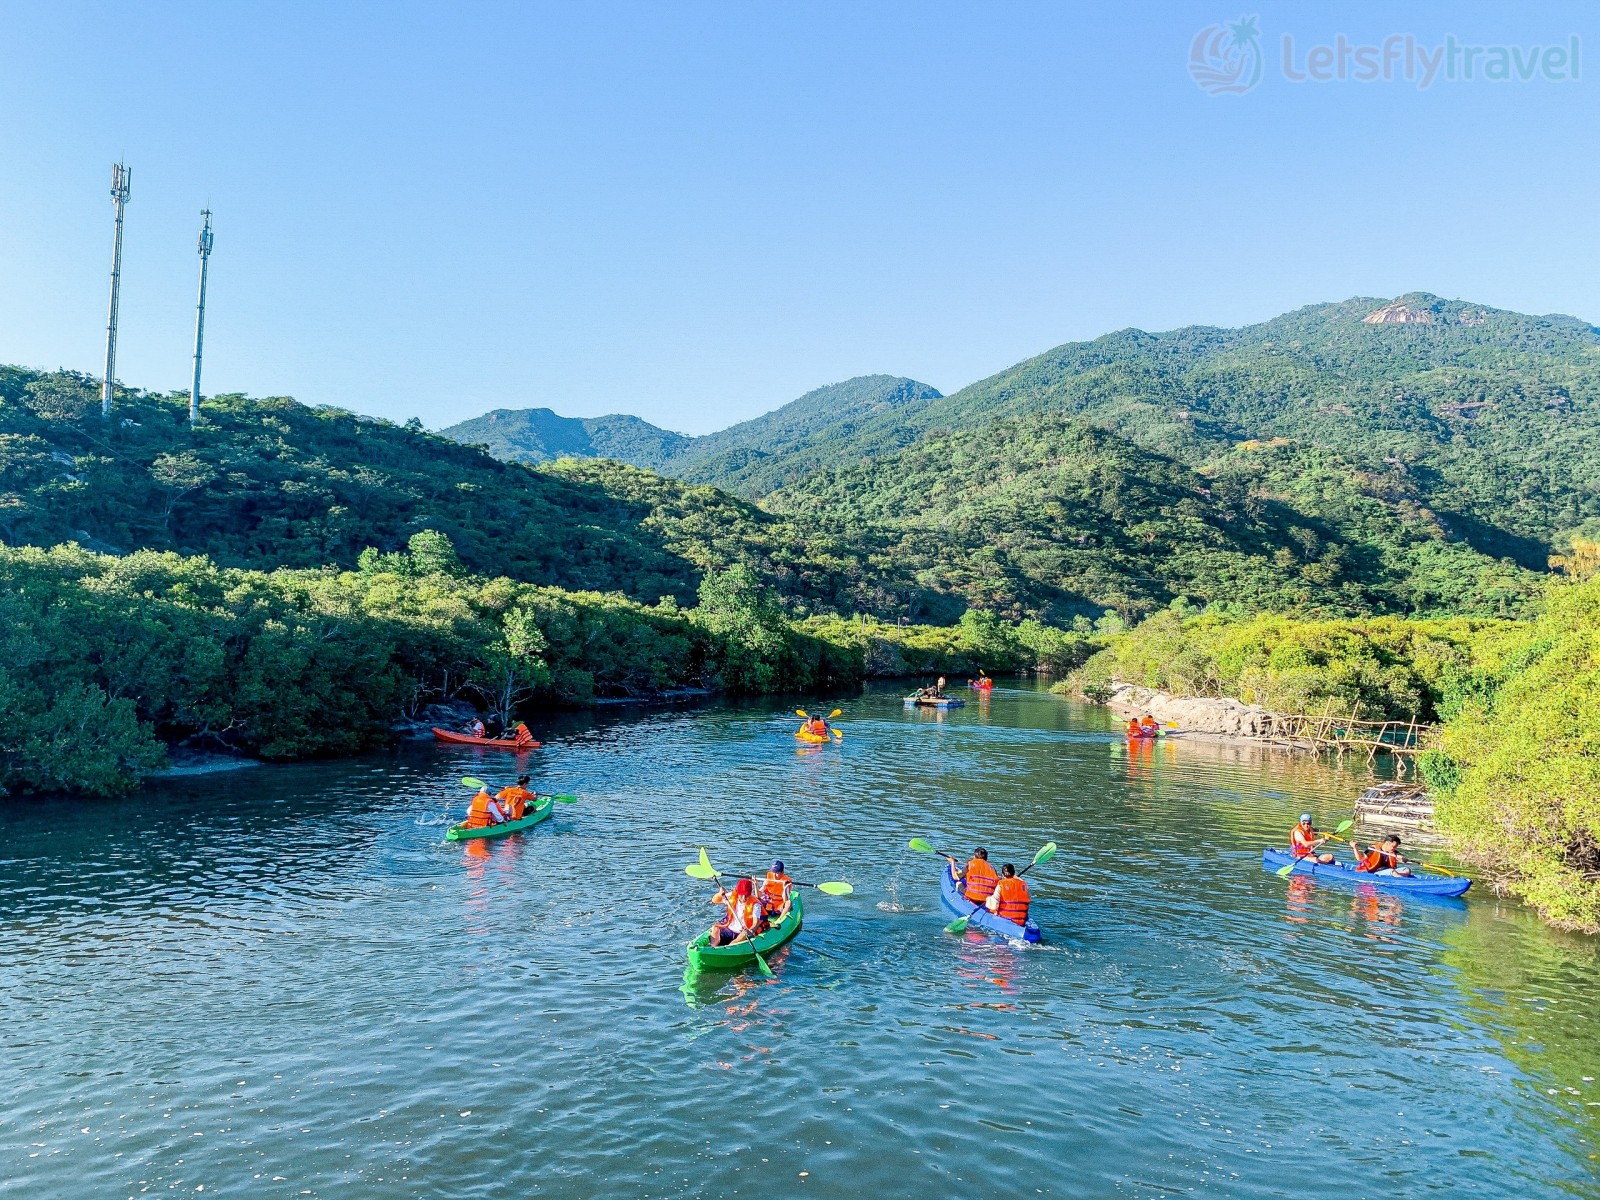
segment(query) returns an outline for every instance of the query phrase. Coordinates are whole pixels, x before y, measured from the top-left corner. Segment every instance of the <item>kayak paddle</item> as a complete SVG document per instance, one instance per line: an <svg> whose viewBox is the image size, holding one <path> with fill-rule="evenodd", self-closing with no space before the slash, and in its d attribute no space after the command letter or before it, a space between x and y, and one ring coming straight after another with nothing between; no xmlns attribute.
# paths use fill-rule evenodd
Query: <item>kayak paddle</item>
<svg viewBox="0 0 1600 1200"><path fill-rule="evenodd" d="M1031 862L1018 873L1019 877L1034 866L1048 861L1055 856L1058 848L1055 842L1048 842L1038 851ZM945 927L945 932L953 934L963 933L975 912L958 918Z"/></svg>
<svg viewBox="0 0 1600 1200"><path fill-rule="evenodd" d="M715 879L720 891L727 892L720 876L711 865L706 850L702 847L700 851L700 861L685 868L685 872L695 879ZM754 934L746 933L746 939L750 944L750 950L762 975L768 978L775 978L774 973L754 945Z"/></svg>
<svg viewBox="0 0 1600 1200"><path fill-rule="evenodd" d="M547 794L535 793L535 795L560 803L569 804L578 802L578 796L566 794ZM461 781L462 786L477 790L486 790L491 786L483 781L473 777L464 777Z"/></svg>
<svg viewBox="0 0 1600 1200"><path fill-rule="evenodd" d="M796 881L791 881L794 886L814 888L828 895L835 896L847 896L853 894L853 886L845 882L835 882L815 883Z"/></svg>
<svg viewBox="0 0 1600 1200"><path fill-rule="evenodd" d="M1341 836L1354 826L1353 820L1345 820L1338 825L1333 832L1326 840L1345 840ZM1297 858L1285 867L1277 869L1276 874L1280 877L1287 877L1304 859Z"/></svg>
<svg viewBox="0 0 1600 1200"><path fill-rule="evenodd" d="M935 854L948 858L953 857L946 852L938 850L925 840L919 837L911 838L908 844L911 850L923 853Z"/></svg>

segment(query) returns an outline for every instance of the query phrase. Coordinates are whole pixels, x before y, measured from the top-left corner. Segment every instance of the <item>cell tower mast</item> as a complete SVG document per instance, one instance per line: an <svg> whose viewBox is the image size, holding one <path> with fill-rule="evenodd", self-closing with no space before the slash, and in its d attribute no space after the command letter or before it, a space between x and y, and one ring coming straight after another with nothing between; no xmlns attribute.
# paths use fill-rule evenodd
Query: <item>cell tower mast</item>
<svg viewBox="0 0 1600 1200"><path fill-rule="evenodd" d="M194 349L193 374L190 399L189 418L192 426L199 420L200 389L207 278L209 257L213 246L212 214L208 207L202 213L202 225L198 239L198 251L200 263Z"/></svg>
<svg viewBox="0 0 1600 1200"><path fill-rule="evenodd" d="M113 262L111 275L104 376L102 387L102 417L110 418L115 374L115 359L118 317L122 248L125 206L129 196L132 171L120 162L113 165L111 193L115 208L115 228Z"/></svg>

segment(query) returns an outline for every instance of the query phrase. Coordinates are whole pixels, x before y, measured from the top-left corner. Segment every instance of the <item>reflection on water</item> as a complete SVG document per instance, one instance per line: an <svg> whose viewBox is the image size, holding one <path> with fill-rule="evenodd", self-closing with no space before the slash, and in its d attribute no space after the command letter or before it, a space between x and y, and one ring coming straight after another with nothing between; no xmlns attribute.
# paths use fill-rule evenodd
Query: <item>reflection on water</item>
<svg viewBox="0 0 1600 1200"><path fill-rule="evenodd" d="M1485 1196L1596 1195L1600 991L1594 941L1554 933L1492 894L1449 903L1274 876L1259 859L1307 807L1324 823L1346 815L1367 774L1297 755L1175 738L1128 746L1109 714L1026 689L1003 688L954 712L904 710L896 688L845 703L843 744L796 748L789 703L548 721L535 785L583 797L525 837L444 843L466 804L461 775L506 781L510 760L428 746L365 759L170 782L117 805L0 804L0 1179L17 1195L505 1196L960 1195L1348 1197L1391 1192ZM686 977L683 947L708 920L707 889L681 871L701 844L725 870L757 870L779 856L798 879L850 879L855 897L815 897L800 937L769 957L775 980L747 972ZM1042 945L943 933L935 860L905 849L911 836L1020 862L1050 839L1062 853L1030 875Z"/></svg>

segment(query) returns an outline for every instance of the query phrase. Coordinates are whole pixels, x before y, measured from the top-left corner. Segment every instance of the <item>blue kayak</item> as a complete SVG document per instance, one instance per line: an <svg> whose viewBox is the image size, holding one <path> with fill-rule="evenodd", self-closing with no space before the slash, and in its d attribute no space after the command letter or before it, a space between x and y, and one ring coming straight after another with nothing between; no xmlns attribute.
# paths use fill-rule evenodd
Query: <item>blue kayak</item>
<svg viewBox="0 0 1600 1200"><path fill-rule="evenodd" d="M974 904L966 899L956 882L953 870L947 865L941 880L941 897L944 907L957 916L969 916L969 928L978 928L1008 938L1034 943L1041 940L1040 930L1030 917L1025 926L999 918L980 905Z"/></svg>
<svg viewBox="0 0 1600 1200"><path fill-rule="evenodd" d="M1288 851L1269 848L1263 850L1264 868L1276 870L1295 862L1294 875L1309 875L1317 879L1350 884L1368 885L1395 892L1436 897L1460 897L1471 887L1471 880L1465 877L1424 874L1420 873L1412 876L1395 876L1356 871L1353 865L1341 862L1323 864L1307 859L1294 860Z"/></svg>

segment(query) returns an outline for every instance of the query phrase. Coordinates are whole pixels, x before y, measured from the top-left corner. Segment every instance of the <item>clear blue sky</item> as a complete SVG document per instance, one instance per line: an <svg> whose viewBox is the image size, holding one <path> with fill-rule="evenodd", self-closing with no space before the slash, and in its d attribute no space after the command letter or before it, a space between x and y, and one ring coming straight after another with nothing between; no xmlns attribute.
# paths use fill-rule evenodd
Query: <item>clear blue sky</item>
<svg viewBox="0 0 1600 1200"><path fill-rule="evenodd" d="M265 4L8 4L0 124L0 361L100 371L110 236L109 164L123 154L132 168L118 377L139 387L187 386L198 211L208 200L217 214L205 390L279 394L437 426L493 407L542 405L576 416L623 410L689 433L721 428L827 382L874 371L909 375L949 391L1053 345L1119 328L1248 323L1306 303L1419 289L1519 310L1600 318L1596 212L1600 202L1600 12L1593 5L1178 3L1135 5L873 3ZM1287 82L1281 69L1282 36L1303 52L1342 33L1354 44L1410 32L1421 43L1563 45L1576 33L1586 49L1579 81ZM1259 13L1264 79L1246 95L1208 96L1188 75L1189 44L1201 27Z"/></svg>

